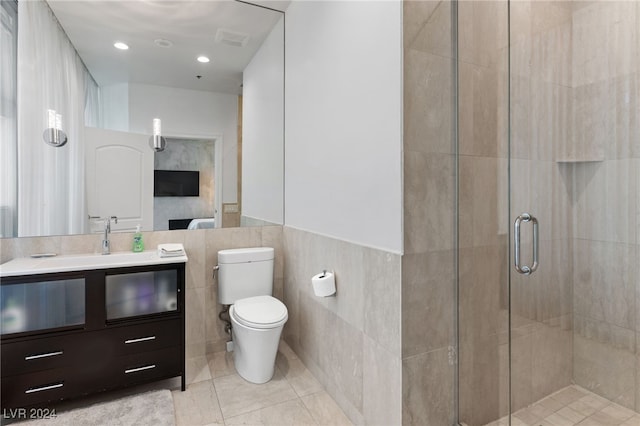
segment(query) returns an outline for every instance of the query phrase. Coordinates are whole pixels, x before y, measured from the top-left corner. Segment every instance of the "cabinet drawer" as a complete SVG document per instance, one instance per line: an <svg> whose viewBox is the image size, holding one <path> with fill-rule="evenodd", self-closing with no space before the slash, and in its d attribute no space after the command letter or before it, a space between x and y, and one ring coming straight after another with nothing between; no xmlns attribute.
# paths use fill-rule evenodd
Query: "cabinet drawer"
<svg viewBox="0 0 640 426"><path fill-rule="evenodd" d="M8 377L4 377L1 384L2 398L2 409L25 407L32 405L61 399L78 392L79 385L68 369L58 368L29 374L25 374Z"/></svg>
<svg viewBox="0 0 640 426"><path fill-rule="evenodd" d="M1 359L2 377L4 377L73 365L81 359L81 351L78 340L82 337L76 334L67 336L37 339L26 341L10 343L3 343L1 346Z"/></svg>
<svg viewBox="0 0 640 426"><path fill-rule="evenodd" d="M176 319L152 322L143 324L118 327L111 329L106 332L116 355L124 355L145 352L149 352L168 347L182 345L181 322L179 318Z"/></svg>
<svg viewBox="0 0 640 426"><path fill-rule="evenodd" d="M114 384L118 386L140 383L153 380L178 376L182 374L183 370L181 359L181 346L176 346L151 352L134 354L133 355L118 357L113 364L113 369L110 373L110 380L115 380Z"/></svg>

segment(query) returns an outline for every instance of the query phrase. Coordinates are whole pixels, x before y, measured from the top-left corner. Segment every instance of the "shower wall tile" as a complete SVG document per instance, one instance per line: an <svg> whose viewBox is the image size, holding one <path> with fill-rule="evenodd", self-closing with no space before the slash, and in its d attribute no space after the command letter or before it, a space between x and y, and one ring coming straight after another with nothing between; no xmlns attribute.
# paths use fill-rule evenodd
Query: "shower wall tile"
<svg viewBox="0 0 640 426"><path fill-rule="evenodd" d="M639 276L638 271L638 247L633 245L603 242L588 240L576 240L574 247L574 263L575 267L574 282L574 306L576 315L583 316L623 328L633 330L637 323L636 310L636 295Z"/></svg>
<svg viewBox="0 0 640 426"><path fill-rule="evenodd" d="M605 161L597 163L582 164L575 168L575 210L574 233L575 238L603 241L626 243L637 243L638 213L640 209L640 159L635 159Z"/></svg>
<svg viewBox="0 0 640 426"><path fill-rule="evenodd" d="M595 82L574 87L573 92L573 106L574 114L573 137L571 143L571 150L566 154L573 156L572 158L591 160L604 160L608 146L612 143L611 139L612 131L612 111L607 107L609 102L611 84L609 80L601 80Z"/></svg>
<svg viewBox="0 0 640 426"><path fill-rule="evenodd" d="M454 248L455 238L455 156L446 154L425 154L421 152L404 151L404 223L405 233L404 238L405 254L422 253L428 251L449 250Z"/></svg>
<svg viewBox="0 0 640 426"><path fill-rule="evenodd" d="M451 284L455 282L456 258L454 250L405 255L402 260L402 314L404 319L402 323L402 356L405 358L451 345L455 339L454 332L454 313L452 307L455 301L455 287Z"/></svg>
<svg viewBox="0 0 640 426"><path fill-rule="evenodd" d="M511 159L511 186L512 190L510 194L511 210L514 220L516 215L527 212L538 219L540 241L567 238L566 232L570 225L572 219L571 192L572 174L567 175L563 165L548 161ZM531 230L531 224L524 223L521 229L523 241L522 246L526 248L530 246ZM505 217L504 222L510 222Z"/></svg>
<svg viewBox="0 0 640 426"><path fill-rule="evenodd" d="M556 7L553 2L531 2L533 14L531 41L531 79L568 87L572 87L572 62L571 58L572 38L571 11L563 7Z"/></svg>
<svg viewBox="0 0 640 426"><path fill-rule="evenodd" d="M473 1L464 1L459 3L458 18L458 32L459 58L461 62L480 66L495 69L501 64L507 64L501 56L506 56L506 50L508 39L508 10L504 1L487 1L483 2Z"/></svg>
<svg viewBox="0 0 640 426"><path fill-rule="evenodd" d="M635 370L637 361L634 353L624 348L599 340L586 338L577 333L574 337L574 377L575 383L604 397L628 408L634 408L636 396ZM628 335L627 339L635 340L635 332L628 330L624 333Z"/></svg>
<svg viewBox="0 0 640 426"><path fill-rule="evenodd" d="M635 411L640 413L640 332L636 331L636 352L635 373Z"/></svg>
<svg viewBox="0 0 640 426"><path fill-rule="evenodd" d="M485 425L505 414L503 408L508 405L509 394L503 378L508 377L508 360L502 355L506 345L500 343L500 337L496 334L482 336L476 335L467 338L461 339L459 351L459 372L462 383L460 387L460 418L470 425Z"/></svg>
<svg viewBox="0 0 640 426"><path fill-rule="evenodd" d="M472 247L502 244L508 236L509 225L508 212L508 187L507 172L508 160L488 157L460 156L458 169L459 177L459 247Z"/></svg>
<svg viewBox="0 0 640 426"><path fill-rule="evenodd" d="M588 6L575 11L573 18L573 59L574 87L621 76L638 70L638 56L629 53L638 51L638 10L636 2L616 1L618 2L596 2Z"/></svg>
<svg viewBox="0 0 640 426"><path fill-rule="evenodd" d="M417 0L404 1L403 28L405 41L404 42L405 49L409 49L448 58L452 58L452 35L450 22L451 16L451 0L445 0L423 1Z"/></svg>
<svg viewBox="0 0 640 426"><path fill-rule="evenodd" d="M517 337L513 336L511 342L511 397L512 411L516 411L531 404L534 400L533 395L533 376L536 372L533 371L533 347L532 334L527 334Z"/></svg>
<svg viewBox="0 0 640 426"><path fill-rule="evenodd" d="M502 321L506 318L500 313L508 308L508 301L503 296L502 288L506 287L508 276L508 261L507 244L500 246L489 246L460 249L459 260L459 330L460 338L470 342L474 339L497 334L504 329Z"/></svg>
<svg viewBox="0 0 640 426"><path fill-rule="evenodd" d="M575 152L573 141L573 114L574 90L568 87L525 77L511 76L511 103L512 107L511 134L511 158L550 161L579 157L583 152Z"/></svg>
<svg viewBox="0 0 640 426"><path fill-rule="evenodd" d="M401 394L400 322L401 256L284 226L283 234L284 268L284 299L289 311L289 319L284 332L284 338L355 424L361 424L367 419L374 419L382 408L377 401L386 401L385 416L400 419ZM314 296L310 278L324 268L333 270L336 276L336 297L321 298Z"/></svg>
<svg viewBox="0 0 640 426"><path fill-rule="evenodd" d="M573 288L572 283L573 277L571 239L561 240L543 241L539 242L539 269L530 275L511 274L511 309L514 316L520 317L540 326L558 323L563 318L573 313ZM521 243L523 262L530 263L532 258L530 251L531 243Z"/></svg>
<svg viewBox="0 0 640 426"><path fill-rule="evenodd" d="M402 377L403 385L402 401L403 405L402 425L445 425L452 424L454 420L454 367L449 361L448 348L442 348L437 350L403 359Z"/></svg>
<svg viewBox="0 0 640 426"><path fill-rule="evenodd" d="M532 151L538 151L538 147L534 147L530 142L533 129L532 117L533 113L532 98L532 83L529 76L521 76L512 72L510 79L511 91L510 101L511 103L511 139L510 154L511 158L528 160L532 158ZM514 5L528 4L528 2L513 2ZM529 61L528 57L523 59L528 65ZM545 153L549 150L545 148L540 150ZM513 63L516 59L512 58L512 68L514 67ZM520 49L514 49L515 52Z"/></svg>
<svg viewBox="0 0 640 426"><path fill-rule="evenodd" d="M574 130L572 126L574 104L573 95L573 89L569 87L539 80L531 80L531 95L536 94L530 98L531 107L530 126L530 139L529 143L531 159L546 161L553 161L561 159L581 157L582 153L573 151L572 145Z"/></svg>
<svg viewBox="0 0 640 426"><path fill-rule="evenodd" d="M573 376L573 331L571 327L567 327L559 322L545 323L531 336L532 342L532 381L531 385L532 401L537 401L571 384Z"/></svg>
<svg viewBox="0 0 640 426"><path fill-rule="evenodd" d="M488 157L507 157L507 150L501 149L499 142L504 139L504 132L507 127L502 127L499 114L502 100L506 102L506 98L501 98L502 92L498 86L504 81L506 82L506 75L496 70L473 64L463 62L459 63L459 112L460 116L459 127L459 151L461 155L468 155Z"/></svg>
<svg viewBox="0 0 640 426"><path fill-rule="evenodd" d="M404 164L403 212L404 254L401 259L401 322L402 380L402 425L449 424L453 421L453 368L449 361L449 348L454 345L456 213L456 154L454 124L455 109L452 51L452 1L403 1L404 83L404 138L403 142ZM502 94L495 85L486 86L495 79L496 72L485 68L477 71L478 77L469 85L474 90L469 97L482 109L476 116L475 127L469 127L469 135L480 138L487 134L494 136L479 149L498 151L501 142L494 131L498 113L490 110ZM500 55L496 53L491 59L482 54L474 56L488 66L499 67ZM478 26L466 34L470 37L484 37L486 27ZM388 350L388 345L380 338L376 342ZM373 424L381 424L372 417L364 416ZM382 424L398 424L392 418ZM368 400L379 401L383 399L370 399L365 395L365 409ZM365 388L369 381L365 367ZM379 404L376 414L385 406ZM478 12L488 9L478 6Z"/></svg>
<svg viewBox="0 0 640 426"><path fill-rule="evenodd" d="M597 122L602 130L598 129L599 133L604 131L605 159L628 159L640 157L640 113L640 85L639 71L613 78L594 85L605 88L600 92L595 94L591 101L600 107L591 109L593 117L588 117ZM589 99L580 99L586 103ZM585 90L581 87L575 90Z"/></svg>
<svg viewBox="0 0 640 426"><path fill-rule="evenodd" d="M451 58L431 54L411 49L405 49L404 86L404 140L405 150L427 153L433 153L454 154L455 148L452 139L454 100L453 83L453 62ZM410 3L435 3L415 1Z"/></svg>

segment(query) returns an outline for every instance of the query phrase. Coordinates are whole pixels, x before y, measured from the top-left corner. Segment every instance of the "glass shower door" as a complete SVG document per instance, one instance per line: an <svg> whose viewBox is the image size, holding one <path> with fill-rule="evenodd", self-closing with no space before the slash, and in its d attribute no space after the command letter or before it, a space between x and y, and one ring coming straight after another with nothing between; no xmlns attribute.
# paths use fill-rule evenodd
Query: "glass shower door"
<svg viewBox="0 0 640 426"><path fill-rule="evenodd" d="M633 418L633 410L639 410L636 337L640 327L637 304L640 291L638 279L638 244L640 140L640 94L638 33L640 28L638 2L565 2L513 1L509 3L509 194L510 254L509 282L510 400L511 424L576 424L589 418L588 424L620 424Z"/></svg>
<svg viewBox="0 0 640 426"><path fill-rule="evenodd" d="M640 257L640 1L516 1L457 1L458 201L458 420L465 425L575 425L640 424Z"/></svg>

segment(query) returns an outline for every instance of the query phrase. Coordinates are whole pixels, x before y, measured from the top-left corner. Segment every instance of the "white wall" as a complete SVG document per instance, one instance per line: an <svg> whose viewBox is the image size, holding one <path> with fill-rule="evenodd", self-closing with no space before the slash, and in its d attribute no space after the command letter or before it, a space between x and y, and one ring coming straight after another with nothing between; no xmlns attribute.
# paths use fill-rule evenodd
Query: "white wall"
<svg viewBox="0 0 640 426"><path fill-rule="evenodd" d="M292 2L286 12L285 155L285 225L395 252L402 251L402 2L336 1Z"/></svg>
<svg viewBox="0 0 640 426"><path fill-rule="evenodd" d="M243 163L242 178L242 216L273 223L283 223L283 198L284 182L283 178L284 120L284 79L284 19L281 19L264 42L243 73L243 118L242 159Z"/></svg>
<svg viewBox="0 0 640 426"><path fill-rule="evenodd" d="M226 203L237 203L237 110L238 106L237 95L180 89L167 87L137 84L129 84L129 131L134 132L152 134L152 118L162 118L162 133L167 136L207 136L222 135L224 148L222 162L223 166L222 201Z"/></svg>
<svg viewBox="0 0 640 426"><path fill-rule="evenodd" d="M121 83L100 87L100 92L102 115L102 123L101 127L105 129L121 131L129 131L129 87L128 83Z"/></svg>

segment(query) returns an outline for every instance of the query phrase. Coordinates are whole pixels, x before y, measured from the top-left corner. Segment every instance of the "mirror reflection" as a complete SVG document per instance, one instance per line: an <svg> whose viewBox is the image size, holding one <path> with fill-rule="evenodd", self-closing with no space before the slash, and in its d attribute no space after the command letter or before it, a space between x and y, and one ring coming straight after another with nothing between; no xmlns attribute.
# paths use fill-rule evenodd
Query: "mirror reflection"
<svg viewBox="0 0 640 426"><path fill-rule="evenodd" d="M0 187L0 237L37 236L102 232L105 218L116 216L112 231L158 230L283 224L284 21L280 12L236 1L167 1L163 0L89 1L38 0L25 2L2 1L2 109L0 113L2 183ZM66 145L57 142L66 136Z"/></svg>

